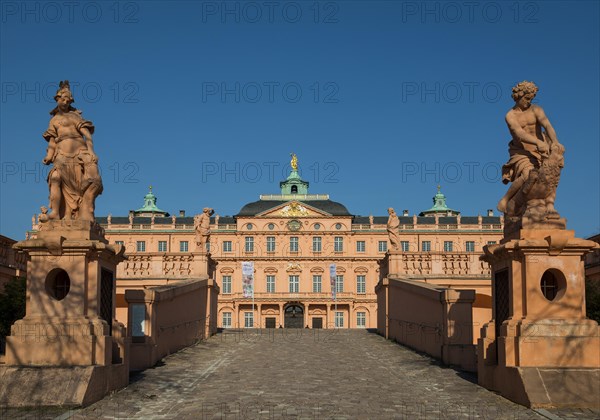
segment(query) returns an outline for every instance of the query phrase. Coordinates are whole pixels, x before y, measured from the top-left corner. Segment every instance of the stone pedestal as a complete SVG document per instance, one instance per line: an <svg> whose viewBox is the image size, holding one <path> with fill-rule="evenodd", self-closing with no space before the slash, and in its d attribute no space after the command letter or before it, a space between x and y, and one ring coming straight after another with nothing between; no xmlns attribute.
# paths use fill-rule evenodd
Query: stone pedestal
<svg viewBox="0 0 600 420"><path fill-rule="evenodd" d="M115 321L115 281L116 265L125 258L123 246L108 244L99 225L89 221L75 220L57 220L45 223L35 239L18 242L14 247L28 256L27 275L27 300L25 317L13 324L6 346L6 366L20 366L21 369L4 371L27 378L26 367L53 367L53 377L58 378L63 367L65 378L72 376L69 370L76 366L103 369L89 375L94 378L95 387L99 383L109 384L114 389L128 385L128 342L123 325ZM93 395L103 395L112 389L104 389L104 393L95 391ZM99 375L111 377L99 379ZM12 379L18 382L18 377Z"/></svg>
<svg viewBox="0 0 600 420"><path fill-rule="evenodd" d="M197 250L192 253L193 257L193 261L191 266L191 270L190 277L197 278L203 278L205 277L212 278L216 266L216 262L212 259L210 253Z"/></svg>
<svg viewBox="0 0 600 420"><path fill-rule="evenodd" d="M388 249L383 260L379 263L381 268L380 275L381 278L390 277L392 278L401 277L403 272L402 267L402 253L400 250Z"/></svg>
<svg viewBox="0 0 600 420"><path fill-rule="evenodd" d="M480 385L493 390L518 403L531 407L600 407L600 340L598 323L585 317L585 291L584 254L599 246L594 242L575 238L573 231L554 229L520 230L516 239L506 238L501 244L484 246L485 255L481 259L490 263L492 268L493 320L482 327L482 335L478 342L478 375Z"/></svg>

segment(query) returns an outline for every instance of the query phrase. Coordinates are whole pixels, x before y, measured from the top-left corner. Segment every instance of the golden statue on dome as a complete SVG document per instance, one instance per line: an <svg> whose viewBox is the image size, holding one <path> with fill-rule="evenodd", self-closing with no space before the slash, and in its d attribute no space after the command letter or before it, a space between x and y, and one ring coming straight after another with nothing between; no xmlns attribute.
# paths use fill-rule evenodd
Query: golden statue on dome
<svg viewBox="0 0 600 420"><path fill-rule="evenodd" d="M298 162L297 155L294 153L290 153L291 158L291 162L290 162L292 170L297 171L298 167Z"/></svg>

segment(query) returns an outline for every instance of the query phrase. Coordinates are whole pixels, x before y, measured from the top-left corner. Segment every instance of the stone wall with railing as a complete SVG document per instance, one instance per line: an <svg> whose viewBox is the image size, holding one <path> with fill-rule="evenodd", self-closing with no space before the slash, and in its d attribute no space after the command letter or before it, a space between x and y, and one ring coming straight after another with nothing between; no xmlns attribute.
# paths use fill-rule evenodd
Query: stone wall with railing
<svg viewBox="0 0 600 420"><path fill-rule="evenodd" d="M217 300L219 289L213 280L205 278L203 279L186 280L163 286L152 287L141 290L126 290L125 297L128 307L128 334L131 338L130 355L130 370L141 370L155 365L157 361L167 355L216 333L217 327Z"/></svg>
<svg viewBox="0 0 600 420"><path fill-rule="evenodd" d="M424 352L448 365L455 365L467 371L476 371L476 355L472 332L472 306L475 299L475 290L457 290L434 286L420 282L394 278L383 278L376 287L377 301L377 330L382 336L417 350Z"/></svg>

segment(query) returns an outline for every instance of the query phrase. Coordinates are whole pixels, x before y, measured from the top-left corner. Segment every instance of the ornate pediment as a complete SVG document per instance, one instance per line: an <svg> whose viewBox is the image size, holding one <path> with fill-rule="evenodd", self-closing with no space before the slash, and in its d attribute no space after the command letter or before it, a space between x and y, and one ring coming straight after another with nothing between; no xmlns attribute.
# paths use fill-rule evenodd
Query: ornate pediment
<svg viewBox="0 0 600 420"><path fill-rule="evenodd" d="M257 214L257 216L266 217L280 217L287 218L310 217L324 217L330 216L330 214L298 201L289 201L289 202L267 210L261 213Z"/></svg>

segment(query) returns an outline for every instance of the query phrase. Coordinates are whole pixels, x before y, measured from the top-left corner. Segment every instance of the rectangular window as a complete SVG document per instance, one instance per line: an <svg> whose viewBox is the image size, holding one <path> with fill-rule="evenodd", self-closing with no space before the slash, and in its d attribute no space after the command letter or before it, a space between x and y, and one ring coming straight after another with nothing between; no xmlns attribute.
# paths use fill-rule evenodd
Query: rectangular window
<svg viewBox="0 0 600 420"><path fill-rule="evenodd" d="M292 293L298 293L299 291L299 276L297 275L290 275L289 278L289 292Z"/></svg>
<svg viewBox="0 0 600 420"><path fill-rule="evenodd" d="M357 241L356 246L356 251L359 252L365 252L365 241Z"/></svg>
<svg viewBox="0 0 600 420"><path fill-rule="evenodd" d="M492 245L498 243L495 241L488 241L487 243L488 245Z"/></svg>
<svg viewBox="0 0 600 420"><path fill-rule="evenodd" d="M275 276L273 275L267 275L266 279L267 283L267 293L275 293Z"/></svg>
<svg viewBox="0 0 600 420"><path fill-rule="evenodd" d="M232 317L232 313L230 312L223 312L222 315L222 327L225 328L231 328Z"/></svg>
<svg viewBox="0 0 600 420"><path fill-rule="evenodd" d="M356 324L358 328L365 328L366 326L366 313L364 312L357 312L357 315Z"/></svg>
<svg viewBox="0 0 600 420"><path fill-rule="evenodd" d="M131 324L132 337L144 337L146 329L145 326L146 310L144 304L131 304L131 315L132 319Z"/></svg>
<svg viewBox="0 0 600 420"><path fill-rule="evenodd" d="M232 252L232 241L223 241L223 246L222 244L223 250L223 252Z"/></svg>
<svg viewBox="0 0 600 420"><path fill-rule="evenodd" d="M222 293L225 294L231 294L231 288L232 284L231 280L231 276L227 275L229 276L223 276L222 279Z"/></svg>
<svg viewBox="0 0 600 420"><path fill-rule="evenodd" d="M322 289L322 276L320 275L313 275L313 293L321 293Z"/></svg>
<svg viewBox="0 0 600 420"><path fill-rule="evenodd" d="M475 250L475 242L473 241L467 241L466 240L465 247L466 252L474 252Z"/></svg>
<svg viewBox="0 0 600 420"><path fill-rule="evenodd" d="M409 250L409 241L401 241L401 250L404 252L408 252Z"/></svg>
<svg viewBox="0 0 600 420"><path fill-rule="evenodd" d="M244 317L245 325L244 323L245 328L253 328L254 326L253 316L253 312L246 312L244 313Z"/></svg>
<svg viewBox="0 0 600 420"><path fill-rule="evenodd" d="M444 241L444 251L447 252L452 252L453 250L453 242L451 241Z"/></svg>
<svg viewBox="0 0 600 420"><path fill-rule="evenodd" d="M267 237L267 252L275 252L275 237L271 236Z"/></svg>
<svg viewBox="0 0 600 420"><path fill-rule="evenodd" d="M115 241L115 244L120 245L124 245L124 241Z"/></svg>
<svg viewBox="0 0 600 420"><path fill-rule="evenodd" d="M312 249L313 247L313 252L321 252L322 250L322 238L320 237L313 237L313 242Z"/></svg>
<svg viewBox="0 0 600 420"><path fill-rule="evenodd" d="M343 237L335 237L334 240L334 251L337 252L343 252Z"/></svg>
<svg viewBox="0 0 600 420"><path fill-rule="evenodd" d="M254 237L245 237L245 252L254 252Z"/></svg>
<svg viewBox="0 0 600 420"><path fill-rule="evenodd" d="M338 328L343 328L344 326L344 313L340 311L336 311L338 312L335 312L335 327Z"/></svg>
<svg viewBox="0 0 600 420"><path fill-rule="evenodd" d="M167 252L167 241L158 241L158 251L161 252Z"/></svg>
<svg viewBox="0 0 600 420"><path fill-rule="evenodd" d="M431 252L431 241L423 241L422 244L422 251L425 252Z"/></svg>
<svg viewBox="0 0 600 420"><path fill-rule="evenodd" d="M366 292L366 276L364 275L357 275L357 293L360 294L365 294Z"/></svg>
<svg viewBox="0 0 600 420"><path fill-rule="evenodd" d="M336 275L335 283L336 287L336 293L338 293L343 292L344 286L344 276L342 275Z"/></svg>
<svg viewBox="0 0 600 420"><path fill-rule="evenodd" d="M146 248L146 246L145 241L137 241L136 248L137 252L145 252Z"/></svg>
<svg viewBox="0 0 600 420"><path fill-rule="evenodd" d="M379 241L378 244L378 251L381 252L387 252L387 241Z"/></svg>
<svg viewBox="0 0 600 420"><path fill-rule="evenodd" d="M290 252L298 252L299 248L298 241L298 237L290 237Z"/></svg>
<svg viewBox="0 0 600 420"><path fill-rule="evenodd" d="M188 252L188 241L180 241L180 252Z"/></svg>

